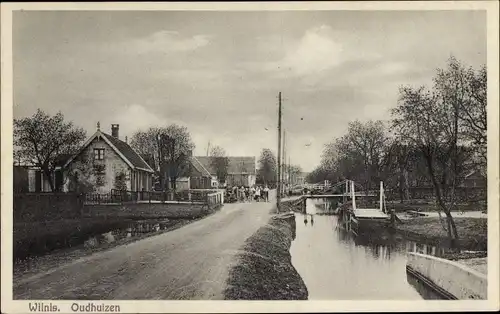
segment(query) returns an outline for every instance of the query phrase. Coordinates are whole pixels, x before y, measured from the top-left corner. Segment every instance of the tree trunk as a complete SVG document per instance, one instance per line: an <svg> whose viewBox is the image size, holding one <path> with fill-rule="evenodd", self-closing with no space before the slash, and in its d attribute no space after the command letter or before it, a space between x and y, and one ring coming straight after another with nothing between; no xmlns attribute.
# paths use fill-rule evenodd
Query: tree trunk
<svg viewBox="0 0 500 314"><path fill-rule="evenodd" d="M442 194L441 187L436 177L434 172L434 168L432 164L432 157L427 155L425 158L427 162L429 172L435 191L438 204L445 214L447 219L448 229L447 227L448 236L453 245L458 245L458 235L454 221L452 216L450 210L443 199Z"/></svg>
<svg viewBox="0 0 500 314"><path fill-rule="evenodd" d="M171 186L171 187L174 192L178 189L176 189L176 185L177 177L174 176L170 178Z"/></svg>
<svg viewBox="0 0 500 314"><path fill-rule="evenodd" d="M56 192L55 189L54 185L54 181L52 177L52 175L53 171L52 171L47 167L43 167L43 172L48 181L51 191L52 192ZM42 187L42 191L43 189L43 183L44 185L43 179L41 183Z"/></svg>
<svg viewBox="0 0 500 314"><path fill-rule="evenodd" d="M407 169L403 169L404 181L404 196L406 200L408 200L410 199L409 186L409 182L408 175L409 177L408 171Z"/></svg>
<svg viewBox="0 0 500 314"><path fill-rule="evenodd" d="M404 174L403 172L404 170L400 168L399 183L399 192L400 202L401 204L404 203Z"/></svg>

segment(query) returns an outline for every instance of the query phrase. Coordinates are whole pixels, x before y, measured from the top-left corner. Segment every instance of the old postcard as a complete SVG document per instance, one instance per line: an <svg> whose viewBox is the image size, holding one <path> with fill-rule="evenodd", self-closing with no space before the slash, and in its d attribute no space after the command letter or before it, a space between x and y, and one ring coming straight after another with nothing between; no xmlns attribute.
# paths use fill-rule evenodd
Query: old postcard
<svg viewBox="0 0 500 314"><path fill-rule="evenodd" d="M498 2L355 2L139 3L30 3L2 4L2 192L2 313L61 313L242 312L459 311L499 309L499 203Z"/></svg>

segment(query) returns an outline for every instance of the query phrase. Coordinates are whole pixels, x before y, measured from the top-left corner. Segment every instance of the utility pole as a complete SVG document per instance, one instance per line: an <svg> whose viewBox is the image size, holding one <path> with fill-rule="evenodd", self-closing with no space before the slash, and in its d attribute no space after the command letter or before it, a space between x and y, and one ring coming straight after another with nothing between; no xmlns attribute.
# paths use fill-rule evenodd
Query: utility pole
<svg viewBox="0 0 500 314"><path fill-rule="evenodd" d="M289 154L288 159L288 186L290 187L293 183L291 169L291 159Z"/></svg>
<svg viewBox="0 0 500 314"><path fill-rule="evenodd" d="M206 154L208 158L209 154L210 146L210 141L208 141L207 150Z"/></svg>
<svg viewBox="0 0 500 314"><path fill-rule="evenodd" d="M286 164L286 130L283 130L283 145L282 164L282 176L283 190L283 194L285 193L286 181L286 175L287 171Z"/></svg>
<svg viewBox="0 0 500 314"><path fill-rule="evenodd" d="M281 96L281 92L279 92L279 97L278 95L279 100L278 117L278 152L277 163L278 167L277 180L278 180L277 185L277 199L276 197L277 203L277 210L279 214L281 207L281 148L281 131L282 109Z"/></svg>

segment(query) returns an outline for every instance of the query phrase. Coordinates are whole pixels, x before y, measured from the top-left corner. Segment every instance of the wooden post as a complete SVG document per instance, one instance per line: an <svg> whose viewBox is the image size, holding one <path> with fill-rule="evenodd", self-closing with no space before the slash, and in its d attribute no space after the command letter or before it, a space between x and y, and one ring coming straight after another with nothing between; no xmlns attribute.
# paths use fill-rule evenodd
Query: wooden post
<svg viewBox="0 0 500 314"><path fill-rule="evenodd" d="M354 181L350 181L351 183L351 189L352 201L352 205L354 211L356 209L355 192Z"/></svg>
<svg viewBox="0 0 500 314"><path fill-rule="evenodd" d="M380 209L383 213L384 212L383 203L383 181L380 181L380 194L379 199L380 205L379 203Z"/></svg>

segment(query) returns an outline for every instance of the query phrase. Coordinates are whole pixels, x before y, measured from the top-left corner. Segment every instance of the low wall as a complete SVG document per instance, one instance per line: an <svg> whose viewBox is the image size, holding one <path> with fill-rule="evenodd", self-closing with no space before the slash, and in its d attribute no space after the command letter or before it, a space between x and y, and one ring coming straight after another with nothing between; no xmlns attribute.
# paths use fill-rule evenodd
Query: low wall
<svg viewBox="0 0 500 314"><path fill-rule="evenodd" d="M423 276L437 286L460 300L473 299L487 299L487 276L476 271L466 266L456 262L428 255L417 253L408 253L408 259L407 266L412 270Z"/></svg>

